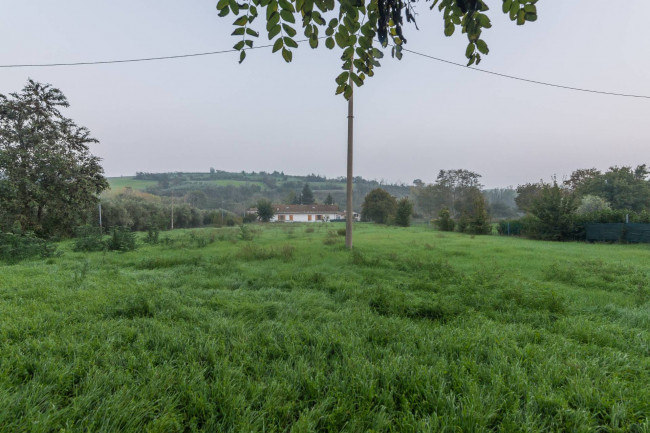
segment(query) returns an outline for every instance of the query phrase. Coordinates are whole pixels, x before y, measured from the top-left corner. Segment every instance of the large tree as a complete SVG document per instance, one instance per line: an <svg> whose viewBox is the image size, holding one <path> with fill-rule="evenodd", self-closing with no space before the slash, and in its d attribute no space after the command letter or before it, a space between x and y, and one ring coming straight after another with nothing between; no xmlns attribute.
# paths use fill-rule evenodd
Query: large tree
<svg viewBox="0 0 650 433"><path fill-rule="evenodd" d="M43 236L70 234L77 225L85 221L90 211L98 202L98 194L108 187L99 158L90 153L88 145L97 142L86 128L76 125L74 121L63 116L60 109L70 105L60 90L51 86L38 83L30 79L22 91L6 96L0 93L0 224L5 225L19 223L23 230L34 231Z"/></svg>
<svg viewBox="0 0 650 433"><path fill-rule="evenodd" d="M365 198L362 207L362 219L366 221L371 221L382 224L388 223L390 218L395 215L397 207L397 200L385 190L380 188L376 188L369 192Z"/></svg>

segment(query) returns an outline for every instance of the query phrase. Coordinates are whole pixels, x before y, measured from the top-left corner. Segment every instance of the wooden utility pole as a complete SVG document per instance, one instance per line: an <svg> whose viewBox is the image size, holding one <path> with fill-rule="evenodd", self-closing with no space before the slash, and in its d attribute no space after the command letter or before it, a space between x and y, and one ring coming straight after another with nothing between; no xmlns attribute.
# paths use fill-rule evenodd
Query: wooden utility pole
<svg viewBox="0 0 650 433"><path fill-rule="evenodd" d="M352 80L353 67L351 60L349 83L352 93L348 101L348 136L347 159L347 175L346 192L347 196L346 211L346 232L345 241L347 249L352 249L353 245L352 239L353 231L353 221L354 217L353 206L353 100L354 84Z"/></svg>
<svg viewBox="0 0 650 433"><path fill-rule="evenodd" d="M175 229L174 228L174 202L173 189L171 192L171 230Z"/></svg>

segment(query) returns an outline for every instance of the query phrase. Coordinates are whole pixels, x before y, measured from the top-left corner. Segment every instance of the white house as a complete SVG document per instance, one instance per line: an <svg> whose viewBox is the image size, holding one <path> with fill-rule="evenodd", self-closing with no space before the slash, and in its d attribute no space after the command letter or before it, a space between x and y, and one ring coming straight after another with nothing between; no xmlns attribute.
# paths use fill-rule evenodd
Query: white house
<svg viewBox="0 0 650 433"><path fill-rule="evenodd" d="M318 204L302 205L293 205L273 204L275 214L271 220L273 222L323 222L343 218L343 213L339 209L337 205L322 205Z"/></svg>
<svg viewBox="0 0 650 433"><path fill-rule="evenodd" d="M345 219L346 211L340 211L338 205L322 205L320 204L298 205L273 204L274 214L270 221L273 222L324 222ZM257 214L257 208L249 208L247 214ZM353 216L356 221L360 220L360 215L354 211Z"/></svg>

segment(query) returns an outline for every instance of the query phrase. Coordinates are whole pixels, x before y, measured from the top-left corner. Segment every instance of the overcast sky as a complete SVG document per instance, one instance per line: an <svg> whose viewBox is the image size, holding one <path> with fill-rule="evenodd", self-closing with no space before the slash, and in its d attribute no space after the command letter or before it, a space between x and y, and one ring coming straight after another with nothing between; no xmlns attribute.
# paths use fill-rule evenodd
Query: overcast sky
<svg viewBox="0 0 650 433"><path fill-rule="evenodd" d="M100 143L92 146L92 152L102 158L107 176L132 175L137 171L208 171L209 167L232 171L282 171L293 174L345 175L347 102L334 94L334 79L340 70L340 52L300 45L290 65L268 49L253 50L241 66L235 53L186 59L127 64L50 68L0 69L0 94L22 89L28 77L60 87L72 105L65 114L91 130ZM486 187L506 186L567 175L578 168L649 163L650 101L575 92L519 82L441 63L407 53L400 62L386 55L375 77L355 93L355 176L411 183L416 177L431 183L440 169L466 168L481 173ZM231 35L233 17L218 18L215 0L112 0L20 1L0 0L0 64L94 61L170 55L228 49L237 41ZM619 5L605 0L539 1L539 20L519 28L500 12L501 1L490 1L493 28L483 34L491 49L480 68L537 80L604 91L650 95L650 46L647 31L650 1L630 0ZM464 64L465 36L443 37L440 14L421 1L417 6L420 30L406 26L407 48ZM267 42L263 32L258 45Z"/></svg>

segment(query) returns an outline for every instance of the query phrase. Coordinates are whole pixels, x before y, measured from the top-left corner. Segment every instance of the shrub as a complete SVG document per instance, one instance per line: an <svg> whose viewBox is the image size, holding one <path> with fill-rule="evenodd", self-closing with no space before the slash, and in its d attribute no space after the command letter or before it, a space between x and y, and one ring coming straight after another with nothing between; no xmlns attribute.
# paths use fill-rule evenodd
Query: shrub
<svg viewBox="0 0 650 433"><path fill-rule="evenodd" d="M147 231L147 235L144 240L145 243L152 245L158 244L159 240L159 232L158 228L151 226L150 226Z"/></svg>
<svg viewBox="0 0 650 433"><path fill-rule="evenodd" d="M75 232L75 241L73 246L73 250L78 252L83 251L83 252L100 251L106 249L106 243L103 238L102 228L95 226L85 225L77 228Z"/></svg>
<svg viewBox="0 0 650 433"><path fill-rule="evenodd" d="M128 227L117 226L112 229L112 234L107 244L107 249L115 251L123 251L121 252L136 250L136 244L135 233L131 231Z"/></svg>
<svg viewBox="0 0 650 433"><path fill-rule="evenodd" d="M246 225L242 224L240 227L240 239L245 241L249 241L253 240L254 234L250 227Z"/></svg>
<svg viewBox="0 0 650 433"><path fill-rule="evenodd" d="M455 223L451 216L449 209L445 207L440 210L438 214L438 218L435 222L439 230L444 231L454 231Z"/></svg>
<svg viewBox="0 0 650 433"><path fill-rule="evenodd" d="M12 264L16 263L22 260L38 256L45 258L50 257L56 254L56 247L51 245L46 241L37 237L32 232L16 233L6 233L0 232L0 261Z"/></svg>
<svg viewBox="0 0 650 433"><path fill-rule="evenodd" d="M344 228L342 228L337 230L337 234L340 236L346 236L346 229Z"/></svg>
<svg viewBox="0 0 650 433"><path fill-rule="evenodd" d="M257 220L257 215L253 213L247 213L243 218L243 222L244 224L256 222Z"/></svg>
<svg viewBox="0 0 650 433"><path fill-rule="evenodd" d="M331 230L327 232L327 236L323 239L323 243L326 245L333 245L339 243L337 233ZM341 230L345 231L345 229L338 229ZM343 235L345 234L344 232Z"/></svg>
<svg viewBox="0 0 650 433"><path fill-rule="evenodd" d="M522 230L524 224L522 219L513 219L507 220L500 221L497 227L497 230L500 235L509 235L518 236L522 234Z"/></svg>
<svg viewBox="0 0 650 433"><path fill-rule="evenodd" d="M395 217L395 224L399 226L406 227L410 226L411 220L411 216L413 212L413 204L408 198L404 197L397 202L397 205Z"/></svg>

